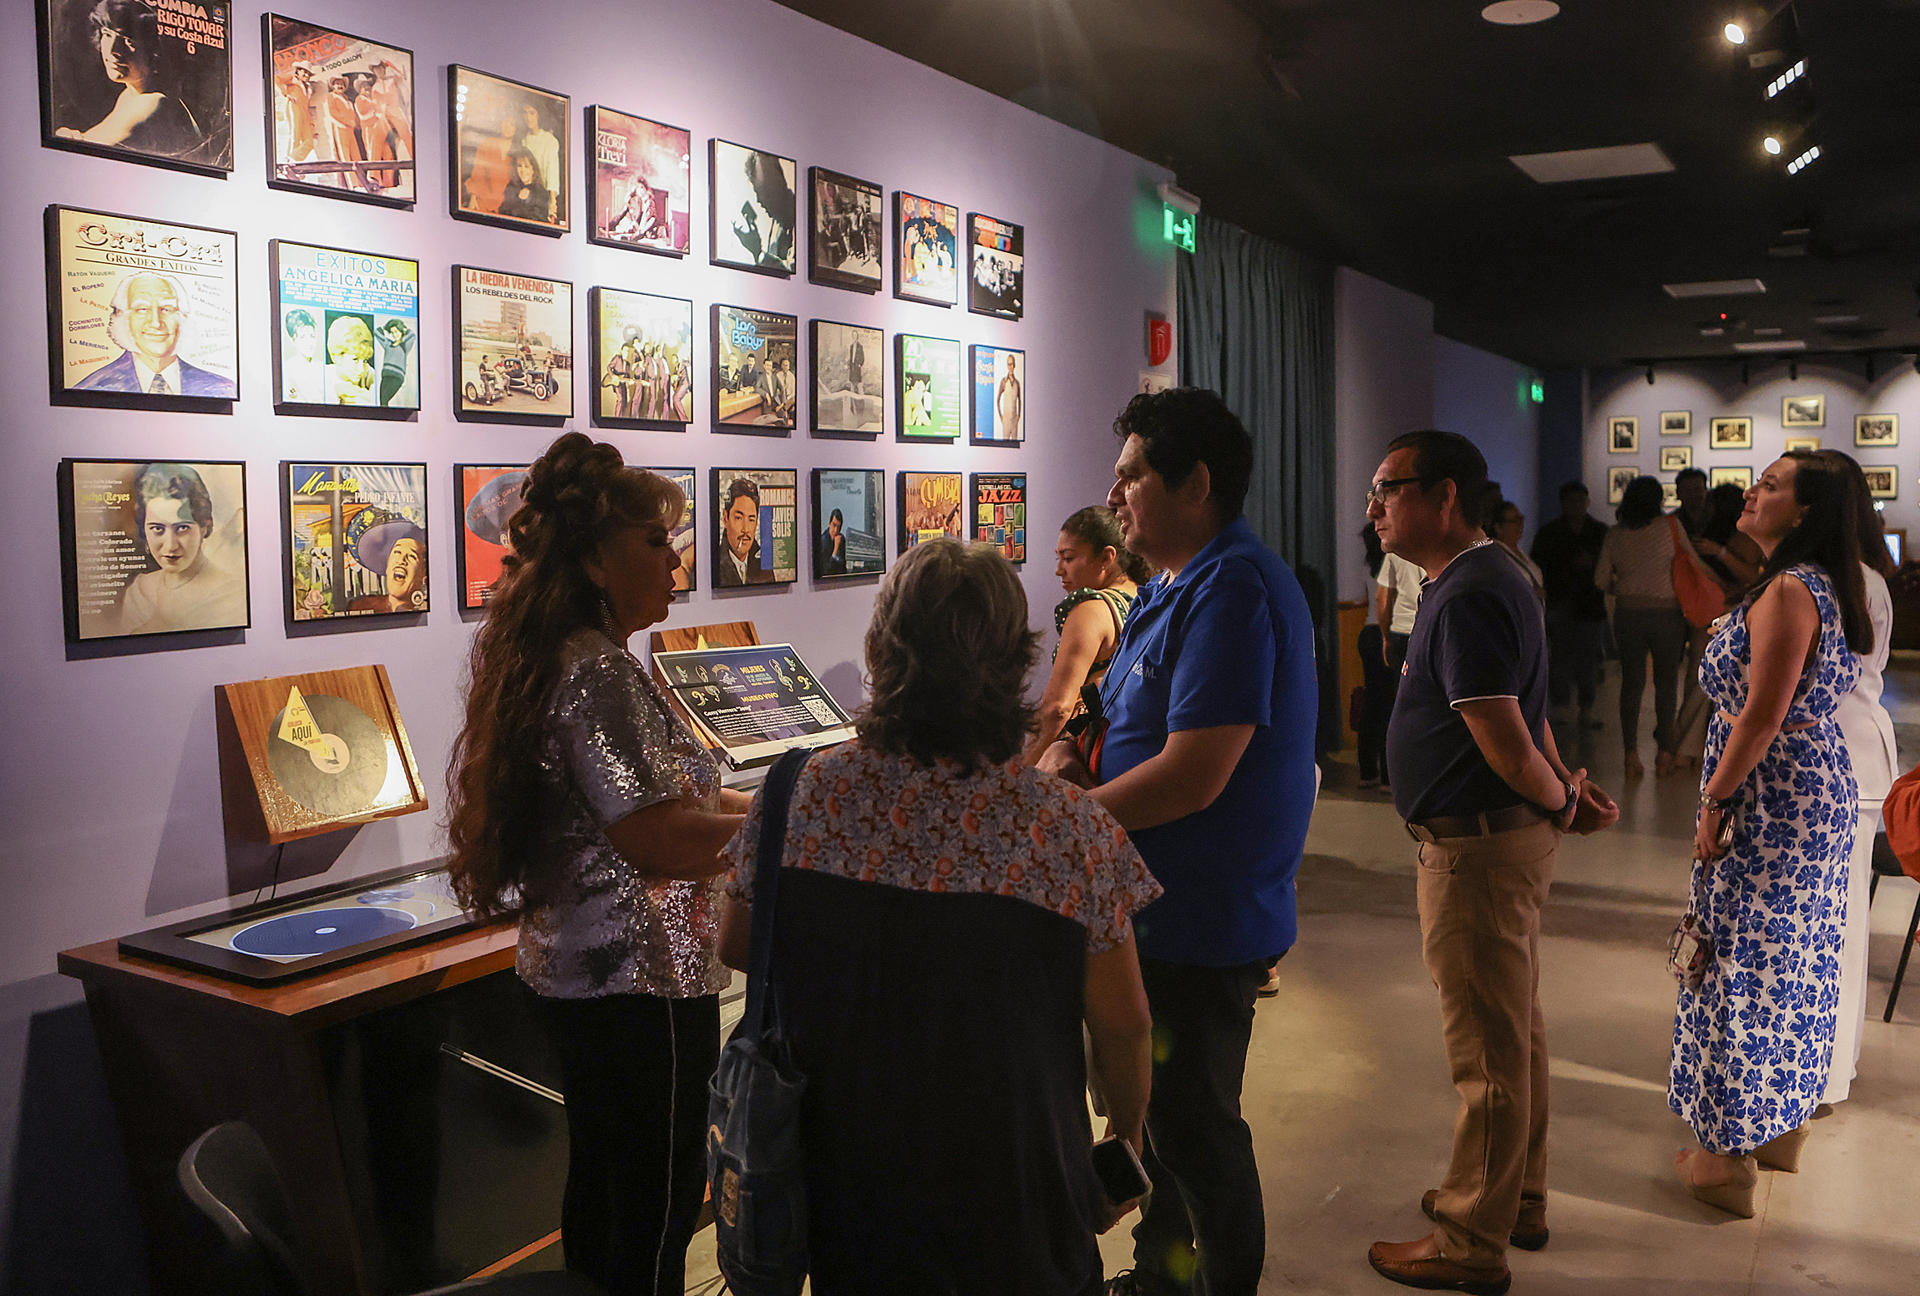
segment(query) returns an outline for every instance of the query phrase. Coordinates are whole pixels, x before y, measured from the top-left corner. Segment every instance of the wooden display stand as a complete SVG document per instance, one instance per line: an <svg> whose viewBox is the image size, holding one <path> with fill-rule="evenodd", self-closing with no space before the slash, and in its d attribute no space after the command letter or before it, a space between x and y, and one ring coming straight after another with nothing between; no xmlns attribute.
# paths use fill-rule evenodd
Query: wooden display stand
<svg viewBox="0 0 1920 1296"><path fill-rule="evenodd" d="M240 1118L257 1128L285 1179L300 1248L321 1292L371 1295L384 1289L370 1239L379 1228L365 1165L357 1161L336 1067L328 1067L328 1032L381 1010L409 1003L513 968L517 930L509 918L288 984L259 988L121 954L111 940L61 952L58 970L83 982L146 1231L155 1293L198 1291L196 1232L174 1175L178 1158L192 1139L218 1122ZM500 1238L503 1252L531 1239Z"/></svg>

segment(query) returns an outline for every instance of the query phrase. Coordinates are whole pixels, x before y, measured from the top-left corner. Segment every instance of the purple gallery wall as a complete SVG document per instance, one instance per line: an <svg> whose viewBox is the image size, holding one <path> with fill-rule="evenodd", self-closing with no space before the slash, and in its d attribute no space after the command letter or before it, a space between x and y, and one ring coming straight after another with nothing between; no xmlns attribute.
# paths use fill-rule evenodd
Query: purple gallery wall
<svg viewBox="0 0 1920 1296"><path fill-rule="evenodd" d="M100 1222L126 1210L109 1164L118 1155L74 984L54 975L55 952L219 907L270 877L267 852L223 842L212 692L218 683L379 662L388 667L435 809L289 849L282 878L354 877L436 855L441 788L472 625L457 612L452 465L529 460L557 434L545 428L455 422L451 414L450 264L465 263L573 280L577 371L587 372L586 288L599 283L695 300L695 421L687 433L605 431L637 463L711 465L796 467L817 467L877 467L897 469L1027 471L1034 524L1024 576L1036 628L1050 629L1052 521L1105 495L1115 450L1108 426L1145 369L1143 316L1174 313L1172 251L1153 237L1163 170L1080 133L762 0L579 0L530 8L516 0L348 1L284 11L414 50L421 198L411 213L266 188L260 5L238 4L233 27L236 172L222 181L33 146L37 82L30 4L7 0L0 54L0 115L15 124L0 211L9 308L0 319L0 394L8 470L0 482L0 512L12 540L9 612L0 622L0 768L0 1196L14 1275L27 1245L71 1253L82 1268L114 1270L129 1245ZM235 228L240 234L242 398L229 417L49 407L46 391L42 211L50 202ZM790 440L716 434L709 423L707 318L714 301L776 309L801 318L801 372L809 317L1023 348L1029 353L1029 441L1019 450L811 440L803 426ZM804 169L816 163L1025 225L1027 314L1018 324L937 308L709 266L706 141L717 136L783 153ZM246 459L253 625L238 645L72 655L63 640L55 476L60 457ZM266 242L274 236L408 256L422 263L423 411L407 424L275 415L271 405ZM288 634L275 470L282 459L328 457L429 463L432 612L416 621L356 622L332 633ZM573 96L575 231L559 240L452 220L447 213L446 64L456 61ZM682 262L587 244L581 231L580 110L594 102L686 126L694 136L693 253ZM795 641L844 704L860 702L860 646L876 583L815 587L803 579L783 592L696 593L676 607L667 625L751 618L766 638ZM53 1227L65 1196L95 1223ZM702 505L701 584L708 587L708 511ZM567 427L591 430L582 393Z"/></svg>

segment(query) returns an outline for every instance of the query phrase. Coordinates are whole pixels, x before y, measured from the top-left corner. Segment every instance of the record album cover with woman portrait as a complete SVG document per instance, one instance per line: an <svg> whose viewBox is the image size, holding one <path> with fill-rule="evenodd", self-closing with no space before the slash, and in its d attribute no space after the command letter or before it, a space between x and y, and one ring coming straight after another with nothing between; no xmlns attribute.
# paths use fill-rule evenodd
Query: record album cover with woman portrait
<svg viewBox="0 0 1920 1296"><path fill-rule="evenodd" d="M869 293L878 292L883 282L884 234L881 187L874 183L815 166L809 170L809 280L814 283Z"/></svg>
<svg viewBox="0 0 1920 1296"><path fill-rule="evenodd" d="M52 397L56 403L126 405L207 410L238 398L236 235L228 231L55 206L47 209L50 351Z"/></svg>
<svg viewBox="0 0 1920 1296"><path fill-rule="evenodd" d="M244 464L233 462L68 460L61 463L63 567L67 635L74 642L181 632L245 628L249 625Z"/></svg>
<svg viewBox="0 0 1920 1296"><path fill-rule="evenodd" d="M269 187L411 209L418 193L415 144L416 102L412 52L408 50L271 13L264 17Z"/></svg>
<svg viewBox="0 0 1920 1296"><path fill-rule="evenodd" d="M426 464L283 463L288 606L291 621L427 612L430 608L428 573L427 473Z"/></svg>
<svg viewBox="0 0 1920 1296"><path fill-rule="evenodd" d="M558 423L571 415L573 398L573 323L571 282L459 265L454 266L455 416L466 420Z"/></svg>
<svg viewBox="0 0 1920 1296"><path fill-rule="evenodd" d="M232 90L230 5L223 0L39 0L39 34L43 141L50 146L222 176L233 169Z"/></svg>
<svg viewBox="0 0 1920 1296"><path fill-rule="evenodd" d="M712 497L716 521L716 534L712 559L714 583L716 589L791 583L798 579L798 510L797 471L792 469L715 468L711 469Z"/></svg>
<svg viewBox="0 0 1920 1296"><path fill-rule="evenodd" d="M328 407L343 412L405 412L420 408L419 263L407 258L273 240L268 245L273 296L275 404Z"/></svg>
<svg viewBox="0 0 1920 1296"><path fill-rule="evenodd" d="M982 345L970 346L972 406L971 442L977 445L1019 445L1025 440L1026 385L1028 373L1025 351Z"/></svg>
<svg viewBox="0 0 1920 1296"><path fill-rule="evenodd" d="M796 271L797 167L793 159L715 138L710 143L710 263L771 275L790 276Z"/></svg>
<svg viewBox="0 0 1920 1296"><path fill-rule="evenodd" d="M954 206L905 192L895 191L895 297L935 305L952 306L958 299L957 237L958 211Z"/></svg>
<svg viewBox="0 0 1920 1296"><path fill-rule="evenodd" d="M592 365L595 376L594 421L602 425L683 426L692 420L692 301L597 286L590 291L590 334L593 344Z"/></svg>
<svg viewBox="0 0 1920 1296"><path fill-rule="evenodd" d="M589 240L603 245L675 256L687 255L690 237L691 134L684 129L597 105L587 108L587 147L592 151L587 172L590 211Z"/></svg>
<svg viewBox="0 0 1920 1296"><path fill-rule="evenodd" d="M449 134L451 170L450 208L455 217L557 236L570 229L570 97L456 64L449 67Z"/></svg>

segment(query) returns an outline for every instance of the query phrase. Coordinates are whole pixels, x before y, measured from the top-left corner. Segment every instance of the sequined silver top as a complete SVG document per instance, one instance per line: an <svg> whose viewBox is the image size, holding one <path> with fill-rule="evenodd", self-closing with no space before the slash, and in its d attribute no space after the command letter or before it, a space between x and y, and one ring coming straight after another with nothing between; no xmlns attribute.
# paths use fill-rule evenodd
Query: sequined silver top
<svg viewBox="0 0 1920 1296"><path fill-rule="evenodd" d="M610 844L603 829L647 805L677 799L708 808L717 804L721 771L712 756L670 711L658 688L634 659L599 630L582 629L564 644L562 670L540 741L539 758L556 812L542 835L559 881L543 902L522 912L516 970L533 991L554 998L582 998L629 992L683 999L720 991L730 980L716 953L720 881L651 881Z"/></svg>

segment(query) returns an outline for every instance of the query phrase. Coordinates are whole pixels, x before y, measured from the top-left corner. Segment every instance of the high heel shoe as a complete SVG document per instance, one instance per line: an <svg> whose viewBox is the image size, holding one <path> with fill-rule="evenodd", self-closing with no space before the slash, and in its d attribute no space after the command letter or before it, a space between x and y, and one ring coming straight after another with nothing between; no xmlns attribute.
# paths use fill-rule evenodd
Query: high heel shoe
<svg viewBox="0 0 1920 1296"><path fill-rule="evenodd" d="M1790 1173L1797 1173L1803 1147L1810 1133L1810 1125L1804 1125L1781 1135L1757 1148L1753 1154L1759 1165L1769 1169Z"/></svg>
<svg viewBox="0 0 1920 1296"><path fill-rule="evenodd" d="M1728 1182L1716 1184L1700 1184L1696 1178L1696 1170L1709 1159L1709 1153L1684 1150L1676 1159L1676 1170L1681 1181L1696 1199L1743 1219L1752 1219L1756 1212L1755 1199L1758 1181L1758 1170L1754 1156L1750 1154L1733 1160L1732 1178Z"/></svg>

